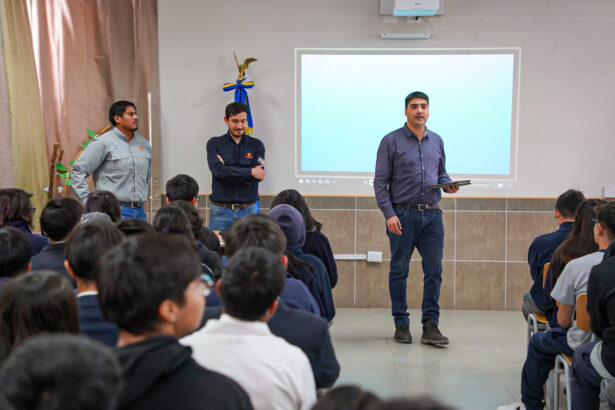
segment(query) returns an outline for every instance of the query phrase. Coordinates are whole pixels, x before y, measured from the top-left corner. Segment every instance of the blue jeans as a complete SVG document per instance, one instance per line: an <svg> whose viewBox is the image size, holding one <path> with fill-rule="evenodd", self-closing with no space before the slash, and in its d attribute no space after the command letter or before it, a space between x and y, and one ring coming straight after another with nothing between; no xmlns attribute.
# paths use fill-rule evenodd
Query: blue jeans
<svg viewBox="0 0 615 410"><path fill-rule="evenodd" d="M258 209L257 204L255 204L243 209L234 210L227 208L217 206L212 204L210 208L209 228L214 231L223 231L227 229L236 221L248 215L258 213Z"/></svg>
<svg viewBox="0 0 615 410"><path fill-rule="evenodd" d="M562 328L554 328L543 332L539 332L534 334L531 339L528 347L528 351L522 372L521 379L521 389L522 401L528 410L543 409L544 385L548 379L549 373L554 367L556 356L561 353L571 356L575 352L568 346L567 339L567 330Z"/></svg>
<svg viewBox="0 0 615 410"><path fill-rule="evenodd" d="M602 378L596 371L591 363L590 358L591 353L597 341L595 341L578 347L574 354L572 363L571 380L572 408L575 410L581 410L598 409L599 403L600 385Z"/></svg>
<svg viewBox="0 0 615 410"><path fill-rule="evenodd" d="M395 325L409 325L409 314L407 310L407 301L406 290L411 256L416 246L421 256L423 272L422 322L431 321L439 322L439 300L442 271L442 262L444 235L441 210L422 210L395 208L396 213L402 225L402 236L394 235L387 229L387 234L390 243L391 255L389 278L389 289L392 306L392 313Z"/></svg>
<svg viewBox="0 0 615 410"><path fill-rule="evenodd" d="M142 206L138 208L130 208L132 207L122 205L121 208L121 218L124 219L134 218L138 219L145 220L146 218L144 206Z"/></svg>

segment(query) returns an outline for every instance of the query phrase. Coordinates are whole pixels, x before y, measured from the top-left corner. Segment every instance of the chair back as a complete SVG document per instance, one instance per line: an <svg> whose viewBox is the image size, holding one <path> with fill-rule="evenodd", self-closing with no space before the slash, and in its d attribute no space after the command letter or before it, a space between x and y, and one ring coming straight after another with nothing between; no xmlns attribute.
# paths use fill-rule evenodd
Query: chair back
<svg viewBox="0 0 615 410"><path fill-rule="evenodd" d="M584 331L591 331L590 322L590 318L587 309L587 293L582 293L577 297L576 306L576 323L578 328Z"/></svg>
<svg viewBox="0 0 615 410"><path fill-rule="evenodd" d="M542 285L544 289L545 285L547 274L550 264L550 262L548 262L543 266L542 275Z"/></svg>

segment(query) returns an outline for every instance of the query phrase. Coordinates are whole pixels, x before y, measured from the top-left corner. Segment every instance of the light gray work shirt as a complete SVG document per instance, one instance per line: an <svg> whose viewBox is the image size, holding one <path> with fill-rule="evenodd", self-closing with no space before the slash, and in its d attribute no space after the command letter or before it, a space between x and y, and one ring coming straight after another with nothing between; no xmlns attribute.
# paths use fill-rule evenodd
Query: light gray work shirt
<svg viewBox="0 0 615 410"><path fill-rule="evenodd" d="M113 129L94 139L90 143L74 164L71 171L71 180L74 191L84 205L89 193L86 178L92 173L96 191L110 191L122 202L145 202L147 198L147 191L151 173L152 154L150 143L136 132L130 142L123 133L115 127Z"/></svg>

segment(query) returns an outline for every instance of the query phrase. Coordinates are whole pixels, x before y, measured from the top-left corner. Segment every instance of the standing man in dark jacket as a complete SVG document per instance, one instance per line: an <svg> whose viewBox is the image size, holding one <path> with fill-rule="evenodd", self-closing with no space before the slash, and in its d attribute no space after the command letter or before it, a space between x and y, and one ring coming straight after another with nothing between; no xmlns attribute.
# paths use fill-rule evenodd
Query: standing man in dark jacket
<svg viewBox="0 0 615 410"><path fill-rule="evenodd" d="M215 231L223 231L230 227L234 221L247 215L259 212L256 203L259 199L258 190L258 183L265 178L264 164L265 150L263 143L259 140L245 134L248 107L241 103L235 102L226 106L224 120L229 132L221 136L212 138L207 142L207 159L209 168L212 173L212 187L209 228Z"/></svg>

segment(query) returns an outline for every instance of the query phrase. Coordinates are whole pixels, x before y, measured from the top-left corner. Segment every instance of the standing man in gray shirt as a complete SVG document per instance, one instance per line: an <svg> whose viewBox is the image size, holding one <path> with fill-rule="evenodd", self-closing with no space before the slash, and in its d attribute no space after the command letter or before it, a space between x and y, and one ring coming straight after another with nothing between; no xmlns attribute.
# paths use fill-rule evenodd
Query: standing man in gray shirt
<svg viewBox="0 0 615 410"><path fill-rule="evenodd" d="M151 147L148 141L137 133L138 125L138 117L135 105L131 102L125 101L116 101L109 109L109 120L114 128L91 141L87 147L72 167L71 175L73 190L84 205L89 194L86 178L92 173L96 191L111 191L120 200L122 211L122 218L132 218L145 219L145 213L144 204L147 198L147 191L151 174L152 154Z"/></svg>
<svg viewBox="0 0 615 410"><path fill-rule="evenodd" d="M405 98L405 113L407 120L403 127L390 133L383 138L378 149L374 182L375 193L378 205L385 217L391 252L389 287L395 326L394 341L401 343L412 343L412 337L409 331L409 314L407 310L406 288L411 256L416 246L421 256L424 278L422 309L423 332L420 343L442 345L448 344L449 340L438 330L439 310L439 298L441 282L444 233L441 211L438 206L441 196L440 189L429 189L430 185L451 182L450 178L446 172L443 142L439 135L427 129L425 124L429 116L429 98L424 92L414 91ZM448 193L456 193L460 187L455 185L444 189Z"/></svg>

